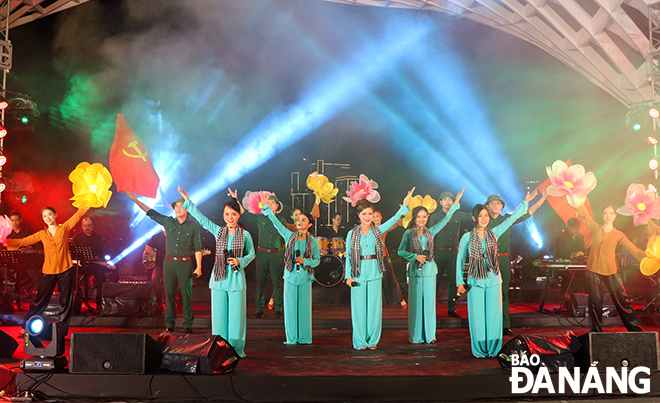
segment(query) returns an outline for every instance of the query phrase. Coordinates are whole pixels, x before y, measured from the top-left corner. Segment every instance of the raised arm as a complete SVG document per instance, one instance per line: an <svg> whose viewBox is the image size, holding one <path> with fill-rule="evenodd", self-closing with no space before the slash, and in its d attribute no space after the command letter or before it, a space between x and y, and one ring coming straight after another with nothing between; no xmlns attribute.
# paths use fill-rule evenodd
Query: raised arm
<svg viewBox="0 0 660 403"><path fill-rule="evenodd" d="M63 225L66 229L71 230L77 223L87 212L90 208L86 208L80 207L75 214L71 216Z"/></svg>
<svg viewBox="0 0 660 403"><path fill-rule="evenodd" d="M544 203L548 196L547 190L543 189L541 192L542 196L537 202L530 207L528 209L528 213L530 216L534 214L542 205Z"/></svg>
<svg viewBox="0 0 660 403"><path fill-rule="evenodd" d="M246 211L243 207L239 200L237 196L237 190L232 191L231 188L228 187L229 195L237 200L240 207L240 211L241 215Z"/></svg>
<svg viewBox="0 0 660 403"><path fill-rule="evenodd" d="M277 218L266 202L262 209L262 213L271 221L273 225L280 235L284 238L286 243L294 233L285 227Z"/></svg>
<svg viewBox="0 0 660 403"><path fill-rule="evenodd" d="M492 229L492 230L497 239L513 225L515 224L518 219L524 215L527 211L528 205L528 201L526 200L514 210L514 211L507 219L497 226Z"/></svg>
<svg viewBox="0 0 660 403"><path fill-rule="evenodd" d="M589 213L583 204L575 209L581 221L585 223L589 230L593 233L599 229L599 225L593 218Z"/></svg>
<svg viewBox="0 0 660 403"><path fill-rule="evenodd" d="M444 228L451 219L455 211L459 209L460 207L460 203L458 204L453 204L443 219L439 222L434 225L429 229L431 233L434 237Z"/></svg>
<svg viewBox="0 0 660 403"><path fill-rule="evenodd" d="M211 233L216 238L219 232L222 227L214 223L199 211L199 210L195 205L189 198L187 193L179 186L178 189L179 193L181 194L185 201L182 207L187 210L189 214L195 218L203 228Z"/></svg>
<svg viewBox="0 0 660 403"><path fill-rule="evenodd" d="M645 256L646 258L646 252L636 247L625 235L626 234L622 234L622 238L619 242L636 260L641 261Z"/></svg>
<svg viewBox="0 0 660 403"><path fill-rule="evenodd" d="M151 208L139 200L137 199L137 195L134 193L129 191L125 191L125 194L134 202L138 205L138 207L142 209L145 213L152 209Z"/></svg>

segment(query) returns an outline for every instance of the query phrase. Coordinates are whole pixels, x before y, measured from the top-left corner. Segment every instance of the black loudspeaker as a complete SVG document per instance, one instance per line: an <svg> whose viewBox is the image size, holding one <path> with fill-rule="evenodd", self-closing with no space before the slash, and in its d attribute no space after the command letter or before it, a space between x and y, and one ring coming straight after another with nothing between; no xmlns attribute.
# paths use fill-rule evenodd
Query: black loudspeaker
<svg viewBox="0 0 660 403"><path fill-rule="evenodd" d="M18 347L19 343L12 337L6 333L0 330L0 358L7 358L11 357Z"/></svg>
<svg viewBox="0 0 660 403"><path fill-rule="evenodd" d="M159 368L162 360L162 346L146 333L80 333L76 332L71 335L70 360L69 371L73 373L94 374L142 374L154 372Z"/></svg>
<svg viewBox="0 0 660 403"><path fill-rule="evenodd" d="M164 332L159 336L158 341L164 345L164 353L161 368L177 372L209 374L222 374L234 372L240 358L232 346L220 336L183 334Z"/></svg>
<svg viewBox="0 0 660 403"><path fill-rule="evenodd" d="M155 295L152 283L106 283L103 288L102 293L102 299L101 316L153 316L155 313Z"/></svg>
<svg viewBox="0 0 660 403"><path fill-rule="evenodd" d="M588 294L580 293L575 293L574 296L575 297L574 301L569 301L569 304L573 303L572 304L573 315L577 317L588 317ZM609 294L605 294L603 300L603 304L602 308L603 314L603 318L615 317L619 315L615 307Z"/></svg>
<svg viewBox="0 0 660 403"><path fill-rule="evenodd" d="M582 347L575 355L576 364L584 370L593 365L597 367L599 371L604 372L607 367L613 367L618 370L624 366L631 368L642 366L647 367L652 371L659 371L659 361L658 332L597 332L595 333L587 333L579 337Z"/></svg>

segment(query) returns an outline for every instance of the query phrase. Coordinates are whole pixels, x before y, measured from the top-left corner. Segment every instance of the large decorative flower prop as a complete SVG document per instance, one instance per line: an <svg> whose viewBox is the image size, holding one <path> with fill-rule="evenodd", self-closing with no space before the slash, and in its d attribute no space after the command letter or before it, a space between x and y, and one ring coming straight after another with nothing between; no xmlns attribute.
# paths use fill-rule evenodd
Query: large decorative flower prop
<svg viewBox="0 0 660 403"><path fill-rule="evenodd" d="M429 195L423 197L420 195L416 196L412 197L408 203L408 206L410 210L403 218L402 223L404 228L407 228L408 224L412 221L413 217L413 211L415 207L422 206L428 210L429 214L433 213L437 208L437 202L434 198Z"/></svg>
<svg viewBox="0 0 660 403"><path fill-rule="evenodd" d="M547 174L552 183L547 189L549 195L555 197L560 197L565 196L569 204L574 207L578 207L584 204L589 193L595 188L597 181L592 171L585 173L585 168L581 165L573 165L569 167L565 162L558 160L553 163L552 167L547 167Z"/></svg>
<svg viewBox="0 0 660 403"><path fill-rule="evenodd" d="M660 268L660 237L653 236L649 239L645 253L646 253L646 257L643 258L640 263L640 270L642 274L649 276L655 274Z"/></svg>
<svg viewBox="0 0 660 403"><path fill-rule="evenodd" d="M6 240L7 240L8 235L11 234L13 228L12 225L11 220L6 216L2 215L1 217L0 215L0 244L5 245L7 244Z"/></svg>
<svg viewBox="0 0 660 403"><path fill-rule="evenodd" d="M625 201L625 205L618 208L617 212L623 215L629 216L633 216L634 220L633 222L635 226L644 225L648 224L650 218L660 218L660 199L657 198L654 190L647 190L644 185L638 184L631 184L628 189Z"/></svg>
<svg viewBox="0 0 660 403"><path fill-rule="evenodd" d="M334 184L330 183L327 177L323 175L319 175L318 172L314 172L308 176L306 183L308 188L313 191L316 196L318 196L321 201L328 204L334 201L334 197L337 195L338 191L334 186Z"/></svg>
<svg viewBox="0 0 660 403"><path fill-rule="evenodd" d="M260 193L258 190L257 192L247 191L243 199L242 204L245 209L251 213L256 214L262 214L262 209L265 205L261 202ZM275 194L267 191L262 191L267 200L271 195Z"/></svg>
<svg viewBox="0 0 660 403"><path fill-rule="evenodd" d="M89 164L88 162L82 162L70 173L69 178L72 183L72 188L74 195L70 200L73 200L73 207L91 208L106 207L111 197L112 193L109 189L112 184L112 177L109 171L100 163Z"/></svg>
<svg viewBox="0 0 660 403"><path fill-rule="evenodd" d="M346 192L347 196L344 196L343 199L348 202L354 207L360 200L365 199L370 202L373 203L380 201L380 193L374 189L378 189L378 184L373 180L368 179L365 174L361 174L358 181L352 182L349 188Z"/></svg>

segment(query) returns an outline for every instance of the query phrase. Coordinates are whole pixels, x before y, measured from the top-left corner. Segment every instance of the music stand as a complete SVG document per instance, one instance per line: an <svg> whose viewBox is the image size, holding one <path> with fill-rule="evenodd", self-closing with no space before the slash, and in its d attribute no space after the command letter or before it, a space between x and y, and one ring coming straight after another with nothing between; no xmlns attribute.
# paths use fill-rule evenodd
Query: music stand
<svg viewBox="0 0 660 403"><path fill-rule="evenodd" d="M79 269L83 263L91 262L95 260L93 254L92 250L90 246L70 246L70 254L73 260L77 260L76 265L75 286L74 293L78 293L79 289ZM88 304L87 295L85 295L85 304L89 305ZM73 294L73 300L75 301L76 294Z"/></svg>
<svg viewBox="0 0 660 403"><path fill-rule="evenodd" d="M4 267L4 286L3 293L2 297L8 301L11 307L11 299L8 295L8 268L15 268L19 267L20 250L0 250L0 266Z"/></svg>

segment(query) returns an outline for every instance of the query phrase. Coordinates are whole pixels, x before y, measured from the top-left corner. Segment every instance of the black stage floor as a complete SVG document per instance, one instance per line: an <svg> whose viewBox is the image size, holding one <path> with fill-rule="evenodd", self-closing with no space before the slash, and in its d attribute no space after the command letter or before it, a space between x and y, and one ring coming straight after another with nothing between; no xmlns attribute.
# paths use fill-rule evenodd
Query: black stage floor
<svg viewBox="0 0 660 403"><path fill-rule="evenodd" d="M446 305L438 305L437 343L430 345L413 345L408 342L407 310L397 305L384 307L382 339L376 351L357 351L352 348L351 337L350 306L345 303L315 303L313 314L313 344L308 346L284 346L283 321L274 317L274 310L266 311L265 318L253 319L249 309L246 351L247 357L240 360L234 375L185 375L163 371L145 375L95 375L60 373L22 373L18 368L20 360L25 357L22 346L9 358L0 359L0 385L9 393L31 391L49 398L78 401L83 400L235 401L271 402L336 401L404 402L429 401L571 400L576 399L598 400L618 395L542 395L513 395L509 379L510 373L502 369L496 359L476 359L471 354L465 302L458 305L462 319L446 318ZM538 303L519 303L512 304L512 327L521 334L550 335L569 329L578 335L588 332L586 319L559 314L543 314L536 311ZM103 317L84 314L73 318L71 332L100 332L109 333L142 332L156 338L163 329L163 317ZM208 302L195 302L195 334L210 334L210 319ZM660 331L660 313L638 312L644 330ZM643 397L660 401L660 374L652 373L650 393ZM625 331L617 317L604 319L606 331ZM18 335L20 326L4 325L0 329L14 337ZM547 308L557 308L551 302ZM67 357L69 353L69 343L67 339ZM644 304L635 304L640 310Z"/></svg>

